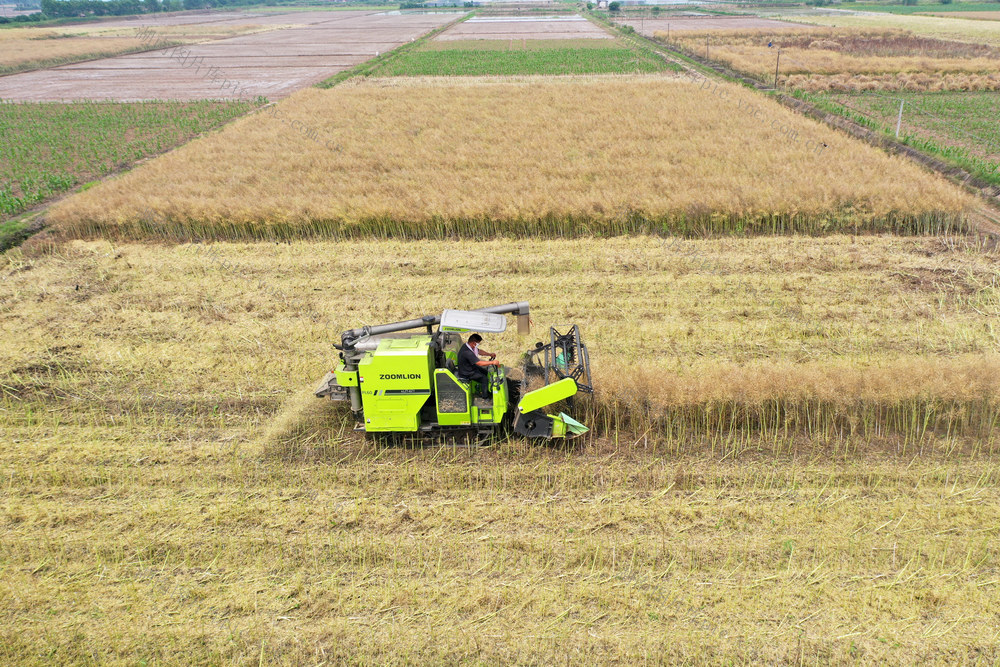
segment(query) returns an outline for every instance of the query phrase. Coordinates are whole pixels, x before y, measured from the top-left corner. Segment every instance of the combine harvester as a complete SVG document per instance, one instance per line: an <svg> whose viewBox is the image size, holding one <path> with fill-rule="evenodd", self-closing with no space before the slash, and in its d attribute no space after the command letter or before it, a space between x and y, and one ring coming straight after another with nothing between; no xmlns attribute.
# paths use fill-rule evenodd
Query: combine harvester
<svg viewBox="0 0 1000 667"><path fill-rule="evenodd" d="M539 343L522 357L521 380L511 379L503 366L488 366L489 399L480 399L479 382L462 382L457 376L458 353L468 332L501 333L507 329L507 314L517 316L518 334L529 334L529 303L518 302L471 311L446 310L439 316L429 315L418 319L348 330L341 335L340 364L325 376L314 394L337 401L349 401L359 430L371 435L418 434L474 435L483 438L513 432L533 439L575 438L589 429L564 413L548 414L542 409L582 392L593 392L588 353L575 324L564 335L551 327L549 344ZM531 383L542 382L542 387L521 394Z"/></svg>

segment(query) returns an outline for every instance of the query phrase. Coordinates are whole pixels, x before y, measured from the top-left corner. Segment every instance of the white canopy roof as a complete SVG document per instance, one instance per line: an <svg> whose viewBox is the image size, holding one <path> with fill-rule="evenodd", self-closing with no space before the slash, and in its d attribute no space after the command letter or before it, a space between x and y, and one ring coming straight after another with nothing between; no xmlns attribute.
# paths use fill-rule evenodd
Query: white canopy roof
<svg viewBox="0 0 1000 667"><path fill-rule="evenodd" d="M469 311L449 309L444 309L440 319L440 326L442 331L474 331L486 333L499 333L505 331L508 322L504 315L474 311Z"/></svg>

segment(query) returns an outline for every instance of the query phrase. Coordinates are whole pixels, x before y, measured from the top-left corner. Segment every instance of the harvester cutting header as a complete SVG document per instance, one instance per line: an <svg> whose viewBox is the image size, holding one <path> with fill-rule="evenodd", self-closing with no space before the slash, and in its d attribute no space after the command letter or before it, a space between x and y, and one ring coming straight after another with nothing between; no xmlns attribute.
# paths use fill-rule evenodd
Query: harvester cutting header
<svg viewBox="0 0 1000 667"><path fill-rule="evenodd" d="M512 431L529 438L572 438L587 432L588 428L564 413L549 414L543 409L581 392L592 393L588 351L575 324L564 334L551 327L548 344L540 342L523 355L520 379L509 377L507 367L486 363L475 379L459 377L459 356L468 333L501 333L507 329L507 314L516 316L518 334L530 333L529 303L518 302L471 311L446 310L440 315L429 315L416 319L349 330L342 333L338 366L326 375L315 392L317 397L327 397L336 401L349 401L359 429L372 434L423 434L471 432L484 437L500 431ZM537 383L540 387L527 391Z"/></svg>

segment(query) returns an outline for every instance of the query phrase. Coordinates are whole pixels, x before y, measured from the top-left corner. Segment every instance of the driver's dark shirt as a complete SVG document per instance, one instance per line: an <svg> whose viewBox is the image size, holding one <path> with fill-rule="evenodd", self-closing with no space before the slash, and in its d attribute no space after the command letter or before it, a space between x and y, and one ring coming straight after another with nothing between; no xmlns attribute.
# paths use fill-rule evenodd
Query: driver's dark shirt
<svg viewBox="0 0 1000 667"><path fill-rule="evenodd" d="M478 356L467 344L463 344L458 354L458 378L464 380L480 379L485 375L485 371L476 364L480 360Z"/></svg>

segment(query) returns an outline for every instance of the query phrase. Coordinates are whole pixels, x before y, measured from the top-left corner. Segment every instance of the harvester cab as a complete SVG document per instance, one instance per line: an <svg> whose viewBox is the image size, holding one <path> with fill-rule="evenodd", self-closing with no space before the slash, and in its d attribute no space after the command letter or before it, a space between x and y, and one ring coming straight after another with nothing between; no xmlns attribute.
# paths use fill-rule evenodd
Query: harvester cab
<svg viewBox="0 0 1000 667"><path fill-rule="evenodd" d="M471 311L447 309L440 315L349 330L341 334L339 364L323 378L315 392L316 396L350 403L359 430L370 434L473 433L483 436L511 431L533 439L573 438L587 432L588 428L564 413L550 414L544 409L579 393L592 391L588 354L576 325L565 335L551 328L549 344L539 343L522 357L521 377L514 379L504 366L489 366L485 390L474 381L466 382L457 377L458 354L467 332L501 333L507 329L507 315L516 315L518 334L530 333L529 306L525 301ZM475 400L484 393L489 399Z"/></svg>

